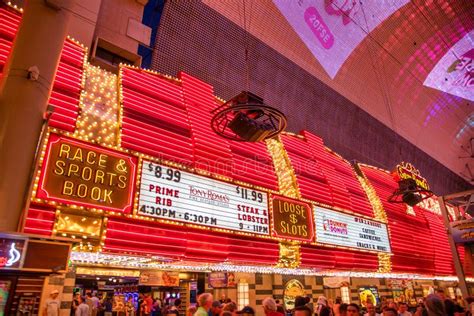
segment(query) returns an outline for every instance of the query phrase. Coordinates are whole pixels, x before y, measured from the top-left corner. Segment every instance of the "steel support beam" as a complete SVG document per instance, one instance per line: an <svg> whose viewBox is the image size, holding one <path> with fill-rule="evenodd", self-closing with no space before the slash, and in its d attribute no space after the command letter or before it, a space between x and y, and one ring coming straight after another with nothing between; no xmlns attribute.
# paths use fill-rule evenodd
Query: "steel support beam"
<svg viewBox="0 0 474 316"><path fill-rule="evenodd" d="M468 297L469 295L467 284L466 282L464 270L457 250L456 245L452 236L452 227L451 227L445 202L446 196L439 196L438 199L445 226L447 230L448 239L453 257L454 265L457 276L459 280L459 287L461 291L464 298ZM466 196L461 193L451 194L450 196L451 198L455 197Z"/></svg>

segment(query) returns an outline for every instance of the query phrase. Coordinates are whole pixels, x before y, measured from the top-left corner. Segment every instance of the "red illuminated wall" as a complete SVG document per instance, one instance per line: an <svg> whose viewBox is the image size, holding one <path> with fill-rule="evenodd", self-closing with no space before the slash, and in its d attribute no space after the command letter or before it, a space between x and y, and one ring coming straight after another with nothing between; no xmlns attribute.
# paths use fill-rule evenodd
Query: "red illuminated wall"
<svg viewBox="0 0 474 316"><path fill-rule="evenodd" d="M27 217L25 221L24 232L27 233L41 235L50 237L52 235L55 219L55 208L46 206L32 205L27 213Z"/></svg>
<svg viewBox="0 0 474 316"><path fill-rule="evenodd" d="M210 231L137 220L132 221L118 218L109 218L104 248L105 252L120 253L124 252L137 254L162 256L191 261L214 262L222 262L226 260L230 263L247 264L260 264L273 265L277 263L279 258L279 246L277 241L254 238L231 234L222 234ZM302 267L362 271L376 271L378 267L378 259L376 254L311 246L301 246Z"/></svg>
<svg viewBox="0 0 474 316"><path fill-rule="evenodd" d="M74 131L79 110L79 100L80 96L83 72L83 66L85 55L85 49L67 38L64 44L61 56L60 61L49 102L50 105L54 106L54 111L50 119L50 126L59 128L70 132ZM7 58L10 53L15 36L20 23L21 17L19 12L6 6L2 2L0 5L0 79L2 74Z"/></svg>
<svg viewBox="0 0 474 316"><path fill-rule="evenodd" d="M0 78L3 73L3 69L5 65L8 56L11 50L12 42L15 37L17 29L21 19L19 14L15 11L4 6L3 3L0 3Z"/></svg>
<svg viewBox="0 0 474 316"><path fill-rule="evenodd" d="M211 86L185 73L179 73L179 81L168 79L163 76L142 70L124 67L121 74L123 111L122 120L121 146L160 158L203 170L274 190L278 190L278 184L271 158L264 143L242 143L226 140L216 135L211 128L212 110L218 106Z"/></svg>
<svg viewBox="0 0 474 316"><path fill-rule="evenodd" d="M303 131L304 140L296 136L284 135L280 136L284 145L296 175L298 186L302 197L311 200L329 205L338 207L371 217L375 216L365 193L355 175L350 164L326 149L321 138L307 131Z"/></svg>
<svg viewBox="0 0 474 316"><path fill-rule="evenodd" d="M264 143L243 143L231 141L218 137L211 129L212 110L218 106L212 86L183 72L179 73L179 82L147 71L124 67L121 74L123 111L122 122L122 147L138 151L263 187L279 190L271 158ZM129 222L118 219L109 219L104 250L112 252L150 253L197 261L241 261L245 263L276 263L278 259L278 242L205 231L148 222ZM326 150L321 139L308 133L304 134L311 141L298 143L296 137L283 136L288 150L295 154L290 157L297 161L297 155L306 150L310 163L303 160L303 164L319 168L322 181L320 185L323 191L311 192L311 188L305 191L305 197L373 217L372 209L349 164ZM302 265L309 267L318 267L326 269L348 269L374 271L378 268L378 255L346 250L336 250L322 247L304 246L302 250Z"/></svg>
<svg viewBox="0 0 474 316"><path fill-rule="evenodd" d="M177 81L151 72L124 67L121 71L122 103L121 147L133 150L270 189L278 190L278 184L271 158L264 143L240 143L223 139L215 135L210 128L211 111L221 104L216 100L212 86L183 72L179 73ZM231 234L226 234L180 226L162 224L155 222L110 217L108 221L104 250L108 252L122 253L149 254L193 261L218 262L227 261L247 264L258 263L273 265L278 261L279 249L277 241ZM392 264L393 272L411 272L442 275L453 274L450 251L441 217L428 211L415 207L415 216L406 214L405 205L388 203L387 198L397 186L388 173L369 167L361 167L381 199L388 218L393 255ZM327 150L321 138L304 131L300 137L285 135L281 137L296 175L299 189L303 198L373 217L373 210L349 163ZM85 54L86 49L66 39L49 103L56 108L49 124L66 131L74 131L78 114ZM378 267L378 259L376 254L325 247L301 245L301 266L325 269L376 271ZM20 20L20 13L0 4L0 77L9 54ZM55 217L55 208L46 206L32 205L26 215L24 233L52 236Z"/></svg>
<svg viewBox="0 0 474 316"><path fill-rule="evenodd" d="M439 275L450 275L454 274L452 258L445 227L441 216L418 207L414 207L415 216L407 214L406 204L397 204L388 202L388 198L391 194L398 186L389 173L374 168L361 165L361 169L375 190L382 203L388 218L388 224L390 232L390 237L393 254L392 261L392 267L394 272L412 272L425 273Z"/></svg>
<svg viewBox="0 0 474 316"><path fill-rule="evenodd" d="M394 104L407 115L408 120L420 116L416 123L422 124L424 116L434 115L426 128L449 124L453 136L463 123L450 119L452 114L465 108L465 100L424 87L422 83L426 74L457 39L463 36L473 28L472 1L413 1L403 9L392 15L394 19L373 31L373 38L366 38L370 43L375 37L384 48L370 52L371 46L359 45L341 69L335 80L319 77L323 70L310 51L297 37L295 33L271 1L257 1L251 9L251 16L264 18L256 22L254 30L259 30L258 23L282 21L278 28L271 28L267 24L258 37L243 30L238 10L232 10L237 4L227 6L221 1L197 1L185 2L175 1L164 10L160 22L160 28L154 46L151 68L162 73L174 75L182 70L213 85L216 94L225 99L231 98L245 86L246 79L244 52L240 38L248 38L251 49L249 53L250 76L249 85L252 91L263 97L266 102L286 114L288 118L288 130L294 132L304 129L322 137L326 145L350 161L354 160L370 163L390 169L399 162L400 156L393 154L401 149L404 154L404 160L413 163L429 181L435 192L441 195L470 189L468 183L440 163L346 98L348 96L361 101L376 113L386 113L383 107L383 95L378 77L368 56L376 51L377 59L386 69L393 82L390 86ZM287 39L283 45L290 43L301 44L302 50L290 45L291 54L281 54L278 39ZM426 20L420 13L429 12L429 19L436 18L433 22L441 27L435 31L425 25ZM270 46L258 38L265 33L274 41ZM401 63L392 63L394 55ZM403 116L395 118L403 125ZM417 93L407 94L408 88ZM230 33L237 40L229 40ZM212 7L224 8L219 12ZM398 71L403 72L397 79ZM424 141L432 141L428 136ZM345 4L351 1L338 1ZM418 140L424 137L420 134Z"/></svg>
<svg viewBox="0 0 474 316"><path fill-rule="evenodd" d="M50 119L50 126L59 128L71 132L75 130L77 118L79 114L79 102L82 85L83 69L85 54L85 49L70 40L66 40L61 55L60 61L49 102L50 105L54 106L54 111Z"/></svg>
<svg viewBox="0 0 474 316"><path fill-rule="evenodd" d="M376 254L357 251L345 250L340 249L311 246L307 245L303 245L301 248L301 266L306 267L325 269L332 269L350 271L376 271L378 268L378 255Z"/></svg>
<svg viewBox="0 0 474 316"><path fill-rule="evenodd" d="M171 257L177 259L208 262L221 262L226 261L249 264L258 263L274 265L279 259L279 246L277 241L252 238L230 234L221 234L209 231L143 221L133 221L122 219L110 218L108 222L104 250L108 252L123 252Z"/></svg>

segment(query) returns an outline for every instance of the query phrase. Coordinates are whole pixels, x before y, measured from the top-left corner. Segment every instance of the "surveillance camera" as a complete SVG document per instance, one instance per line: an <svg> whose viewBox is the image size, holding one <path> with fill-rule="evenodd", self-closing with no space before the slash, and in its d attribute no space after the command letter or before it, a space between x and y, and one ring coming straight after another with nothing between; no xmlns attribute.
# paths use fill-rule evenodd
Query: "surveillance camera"
<svg viewBox="0 0 474 316"><path fill-rule="evenodd" d="M39 79L40 73L40 72L37 66L31 66L28 70L28 76L27 76L29 80L36 81Z"/></svg>

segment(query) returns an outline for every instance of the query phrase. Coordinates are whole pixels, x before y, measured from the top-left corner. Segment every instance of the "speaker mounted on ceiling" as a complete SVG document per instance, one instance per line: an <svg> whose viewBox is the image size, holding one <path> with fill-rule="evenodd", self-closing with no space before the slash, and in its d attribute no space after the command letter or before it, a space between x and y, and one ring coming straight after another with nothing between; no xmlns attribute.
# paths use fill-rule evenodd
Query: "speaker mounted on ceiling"
<svg viewBox="0 0 474 316"><path fill-rule="evenodd" d="M214 115L211 121L211 126L215 133L225 138L236 141L249 142L259 142L276 136L286 128L287 122L285 115L278 110L264 103L262 98L254 94L247 91L243 91L229 100L222 105L211 112Z"/></svg>
<svg viewBox="0 0 474 316"><path fill-rule="evenodd" d="M388 201L392 203L404 203L412 207L416 205L425 199L426 199L434 195L430 189L426 179L422 177L420 171L411 164L410 163L402 162L396 168L392 174L394 178L398 183L398 188L389 196Z"/></svg>

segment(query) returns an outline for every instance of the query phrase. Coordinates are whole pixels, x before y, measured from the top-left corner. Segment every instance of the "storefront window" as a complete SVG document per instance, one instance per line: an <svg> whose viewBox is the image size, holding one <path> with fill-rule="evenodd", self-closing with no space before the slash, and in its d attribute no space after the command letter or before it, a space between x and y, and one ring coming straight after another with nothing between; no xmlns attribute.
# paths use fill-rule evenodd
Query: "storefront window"
<svg viewBox="0 0 474 316"><path fill-rule="evenodd" d="M249 305L249 284L247 283L238 283L238 291L237 295L238 299L238 306L239 310L240 310L247 305Z"/></svg>
<svg viewBox="0 0 474 316"><path fill-rule="evenodd" d="M342 302L345 303L349 304L351 302L350 297L350 292L349 287L341 287L340 290L341 290L341 294Z"/></svg>

